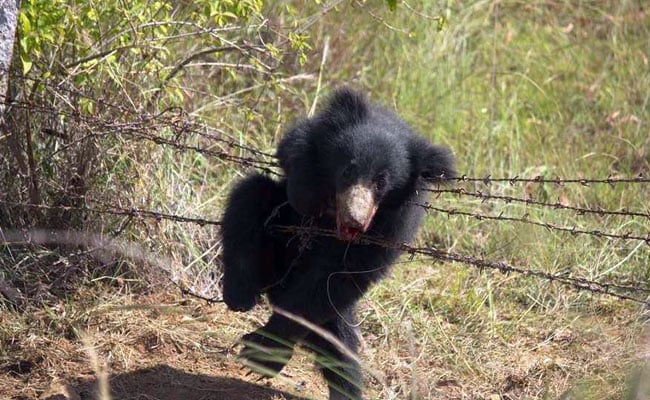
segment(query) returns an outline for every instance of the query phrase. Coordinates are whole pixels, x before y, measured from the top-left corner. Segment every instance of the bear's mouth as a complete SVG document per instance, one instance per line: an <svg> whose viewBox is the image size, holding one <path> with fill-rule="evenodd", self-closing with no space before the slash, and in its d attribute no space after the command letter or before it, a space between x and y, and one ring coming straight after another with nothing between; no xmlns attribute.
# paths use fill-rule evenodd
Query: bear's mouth
<svg viewBox="0 0 650 400"><path fill-rule="evenodd" d="M338 238L343 241L351 241L355 239L362 233L367 231L377 210L377 205L374 198L374 192L370 187L362 184L356 184L351 186L336 196L336 211L337 233Z"/></svg>
<svg viewBox="0 0 650 400"><path fill-rule="evenodd" d="M361 230L348 226L344 225L340 223L337 217L337 234L339 239L345 241L352 241L362 233Z"/></svg>

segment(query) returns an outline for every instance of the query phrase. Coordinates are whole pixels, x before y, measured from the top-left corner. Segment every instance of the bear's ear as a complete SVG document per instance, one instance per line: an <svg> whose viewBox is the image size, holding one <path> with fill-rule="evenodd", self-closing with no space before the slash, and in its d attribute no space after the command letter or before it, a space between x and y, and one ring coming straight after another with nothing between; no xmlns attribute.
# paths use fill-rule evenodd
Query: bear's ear
<svg viewBox="0 0 650 400"><path fill-rule="evenodd" d="M299 121L286 133L280 141L277 148L276 155L279 161L280 165L284 170L286 174L292 174L292 166L300 163L300 160L306 157L309 150L309 143L307 129L307 121Z"/></svg>
<svg viewBox="0 0 650 400"><path fill-rule="evenodd" d="M364 95L347 87L343 87L335 91L329 100L328 104L320 115L326 123L334 124L338 128L344 128L360 122L368 116L370 107L368 102Z"/></svg>
<svg viewBox="0 0 650 400"><path fill-rule="evenodd" d="M286 176L286 188L288 200L292 207L301 214L307 216L317 216L321 214L326 206L328 187L318 175L319 155L310 141L311 126L308 119L299 123L285 135L279 143L276 155Z"/></svg>
<svg viewBox="0 0 650 400"><path fill-rule="evenodd" d="M454 166L455 161L452 152L446 147L432 145L427 141L419 137L411 142L410 148L412 172L417 176L433 182L442 182L449 178L454 178L456 173Z"/></svg>

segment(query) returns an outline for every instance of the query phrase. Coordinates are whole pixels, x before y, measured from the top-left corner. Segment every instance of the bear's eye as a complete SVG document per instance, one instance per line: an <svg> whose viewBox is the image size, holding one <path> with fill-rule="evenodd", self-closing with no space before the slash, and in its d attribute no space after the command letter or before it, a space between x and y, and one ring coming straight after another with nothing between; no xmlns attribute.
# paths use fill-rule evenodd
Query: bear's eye
<svg viewBox="0 0 650 400"><path fill-rule="evenodd" d="M382 173L375 177L374 182L375 187L378 191L382 191L386 188L387 184L387 175Z"/></svg>

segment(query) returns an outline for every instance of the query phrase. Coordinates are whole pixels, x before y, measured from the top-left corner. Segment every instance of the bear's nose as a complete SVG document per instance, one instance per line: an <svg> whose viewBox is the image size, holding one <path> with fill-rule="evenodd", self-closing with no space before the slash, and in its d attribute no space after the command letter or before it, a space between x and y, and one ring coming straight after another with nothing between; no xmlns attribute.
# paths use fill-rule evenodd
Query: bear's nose
<svg viewBox="0 0 650 400"><path fill-rule="evenodd" d="M344 226L363 232L367 230L376 211L376 205L374 197L374 192L369 185L359 184L354 184L341 193L337 195L337 217Z"/></svg>

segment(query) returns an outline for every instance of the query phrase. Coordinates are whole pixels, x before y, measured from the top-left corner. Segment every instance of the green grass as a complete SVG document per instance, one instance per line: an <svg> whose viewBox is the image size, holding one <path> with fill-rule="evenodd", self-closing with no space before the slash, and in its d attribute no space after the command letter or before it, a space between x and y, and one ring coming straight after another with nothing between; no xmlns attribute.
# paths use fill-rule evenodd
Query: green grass
<svg viewBox="0 0 650 400"><path fill-rule="evenodd" d="M375 17L359 12L349 19L338 15L336 28L347 32L332 52L333 61L327 72L339 82L352 81L369 90L373 98L396 110L420 132L455 150L459 171L470 176L536 176L569 178L646 175L650 172L650 137L648 130L650 89L649 56L650 19L637 2L515 2L478 1L457 3L435 2L418 10L426 14L447 16L448 26L439 33L432 22L402 7L397 13L373 9ZM484 397L497 393L529 398L553 398L572 387L576 398L621 398L626 391L640 328L636 321L637 305L578 292L538 279L480 271L468 266L417 260L397 267L393 278L375 288L368 300L366 329L374 339L371 352L376 365L391 365L391 371L400 371L398 359L419 367L417 373L401 370L404 379L421 379L416 395L426 399L451 389ZM516 222L481 221L471 218L432 213L420 239L457 252L497 261L506 260L532 269L602 280L649 282L649 247L636 241L611 240L555 231ZM648 211L649 185L590 186L463 184L468 189L522 198L532 194L536 200L568 204L580 207ZM578 215L571 211L445 195L434 200L436 206L492 215L517 216L561 226L623 234L629 231L644 237L650 229L650 222L643 218ZM615 340L611 348L599 353L601 343ZM335 34L328 21L321 31ZM625 322L625 333L617 331L620 320ZM451 378L455 385L435 385ZM411 348L415 354L399 354Z"/></svg>

